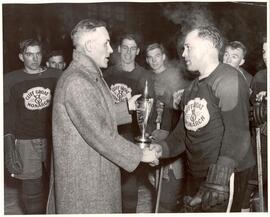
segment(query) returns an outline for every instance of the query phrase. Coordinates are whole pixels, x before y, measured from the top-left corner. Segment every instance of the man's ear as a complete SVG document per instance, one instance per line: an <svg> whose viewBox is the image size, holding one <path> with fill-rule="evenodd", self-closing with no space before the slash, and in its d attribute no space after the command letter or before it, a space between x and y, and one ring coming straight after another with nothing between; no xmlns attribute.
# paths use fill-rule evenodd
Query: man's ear
<svg viewBox="0 0 270 217"><path fill-rule="evenodd" d="M50 62L46 61L46 65L49 69L49 63Z"/></svg>
<svg viewBox="0 0 270 217"><path fill-rule="evenodd" d="M119 44L118 49L119 54L121 52L121 48Z"/></svg>
<svg viewBox="0 0 270 217"><path fill-rule="evenodd" d="M165 61L166 57L166 55L164 53L162 56L163 61Z"/></svg>
<svg viewBox="0 0 270 217"><path fill-rule="evenodd" d="M19 59L23 62L24 62L23 55L24 54L19 53Z"/></svg>
<svg viewBox="0 0 270 217"><path fill-rule="evenodd" d="M244 64L245 63L245 59L242 59L239 65L240 66Z"/></svg>
<svg viewBox="0 0 270 217"><path fill-rule="evenodd" d="M147 57L146 56L146 61L148 65L149 63L149 61Z"/></svg>
<svg viewBox="0 0 270 217"><path fill-rule="evenodd" d="M91 52L92 50L92 41L91 40L87 40L84 45L86 50L86 51Z"/></svg>
<svg viewBox="0 0 270 217"><path fill-rule="evenodd" d="M137 48L136 55L138 55L140 51L140 48Z"/></svg>

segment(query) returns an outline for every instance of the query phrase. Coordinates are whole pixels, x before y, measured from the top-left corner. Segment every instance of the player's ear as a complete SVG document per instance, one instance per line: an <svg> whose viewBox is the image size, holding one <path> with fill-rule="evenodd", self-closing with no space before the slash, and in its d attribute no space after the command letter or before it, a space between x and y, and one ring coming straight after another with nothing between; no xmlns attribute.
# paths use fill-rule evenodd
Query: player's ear
<svg viewBox="0 0 270 217"><path fill-rule="evenodd" d="M23 62L24 62L23 54L19 53L19 55L18 55L20 60Z"/></svg>
<svg viewBox="0 0 270 217"><path fill-rule="evenodd" d="M239 65L240 66L244 64L245 63L245 59L242 59Z"/></svg>
<svg viewBox="0 0 270 217"><path fill-rule="evenodd" d="M137 48L136 54L137 56L140 52L140 48Z"/></svg>

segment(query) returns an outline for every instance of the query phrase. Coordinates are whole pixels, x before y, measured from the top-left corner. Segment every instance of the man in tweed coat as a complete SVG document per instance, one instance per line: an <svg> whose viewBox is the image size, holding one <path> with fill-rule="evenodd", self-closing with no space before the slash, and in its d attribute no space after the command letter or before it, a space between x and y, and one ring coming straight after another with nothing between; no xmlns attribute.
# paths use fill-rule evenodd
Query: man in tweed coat
<svg viewBox="0 0 270 217"><path fill-rule="evenodd" d="M126 103L115 104L113 100L109 89L103 78L100 68L106 68L108 63L108 58L113 51L110 45L110 39L105 24L102 22L89 19L80 21L73 30L71 35L75 49L73 53L73 60L70 65L60 78L56 88L53 109L53 163L51 174L50 190L47 207L47 213L67 214L71 213L76 214L99 213L121 213L121 194L120 173L119 166L130 172L137 168L140 162L152 162L156 161L156 153L147 149L142 150L137 146L121 137L117 131L117 125L131 120ZM128 102L129 109L135 108L135 102L138 96L134 96Z"/></svg>

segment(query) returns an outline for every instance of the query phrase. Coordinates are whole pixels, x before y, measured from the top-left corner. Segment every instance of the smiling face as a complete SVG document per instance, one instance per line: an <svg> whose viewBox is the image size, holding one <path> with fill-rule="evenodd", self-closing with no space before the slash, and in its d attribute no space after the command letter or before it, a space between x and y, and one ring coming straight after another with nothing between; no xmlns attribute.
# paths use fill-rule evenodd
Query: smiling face
<svg viewBox="0 0 270 217"><path fill-rule="evenodd" d="M239 65L240 66L245 62L244 59L244 54L243 50L239 48L233 49L232 47L228 46L227 48L226 46L225 52L223 58L223 63L229 64L230 65L237 69L239 69Z"/></svg>
<svg viewBox="0 0 270 217"><path fill-rule="evenodd" d="M40 66L42 59L42 54L40 46L36 45L32 46L28 46L24 51L24 52L19 54L19 57L20 59L24 64L26 71L28 71L35 72L35 71L39 72Z"/></svg>
<svg viewBox="0 0 270 217"><path fill-rule="evenodd" d="M184 57L187 67L188 70L191 71L200 71L200 70L204 64L204 58L207 53L207 51L209 48L209 44L210 42L199 37L198 34L198 30L195 30L191 32L186 36L184 44L184 50L182 56L183 57Z"/></svg>
<svg viewBox="0 0 270 217"><path fill-rule="evenodd" d="M140 50L137 45L135 41L131 39L125 39L121 42L123 43L118 47L118 52L120 53L121 61L126 64L133 64L135 63L135 59L137 55L138 55Z"/></svg>
<svg viewBox="0 0 270 217"><path fill-rule="evenodd" d="M163 53L162 52L160 48L155 48L153 49L148 51L147 54L146 60L155 73L159 73L165 70L164 62L165 60L165 54Z"/></svg>
<svg viewBox="0 0 270 217"><path fill-rule="evenodd" d="M113 51L110 45L110 38L108 32L105 27L97 27L95 31L93 32L91 32L87 33L92 35L89 35L88 47L87 50L89 50L89 56L94 60L98 67L103 68L107 68L108 66L109 58L111 53L113 53Z"/></svg>

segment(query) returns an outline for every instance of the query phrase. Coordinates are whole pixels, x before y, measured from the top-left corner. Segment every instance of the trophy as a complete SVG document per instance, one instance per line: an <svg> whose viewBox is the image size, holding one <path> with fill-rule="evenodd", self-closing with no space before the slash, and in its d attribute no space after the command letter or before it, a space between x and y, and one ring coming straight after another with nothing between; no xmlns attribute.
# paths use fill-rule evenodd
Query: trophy
<svg viewBox="0 0 270 217"><path fill-rule="evenodd" d="M141 148L143 149L148 146L151 142L151 140L147 134L146 131L148 120L151 113L152 108L153 104L153 98L149 98L148 87L148 82L146 79L143 95L137 100L136 104L136 108L137 120L141 134L141 135L136 137L135 139Z"/></svg>

